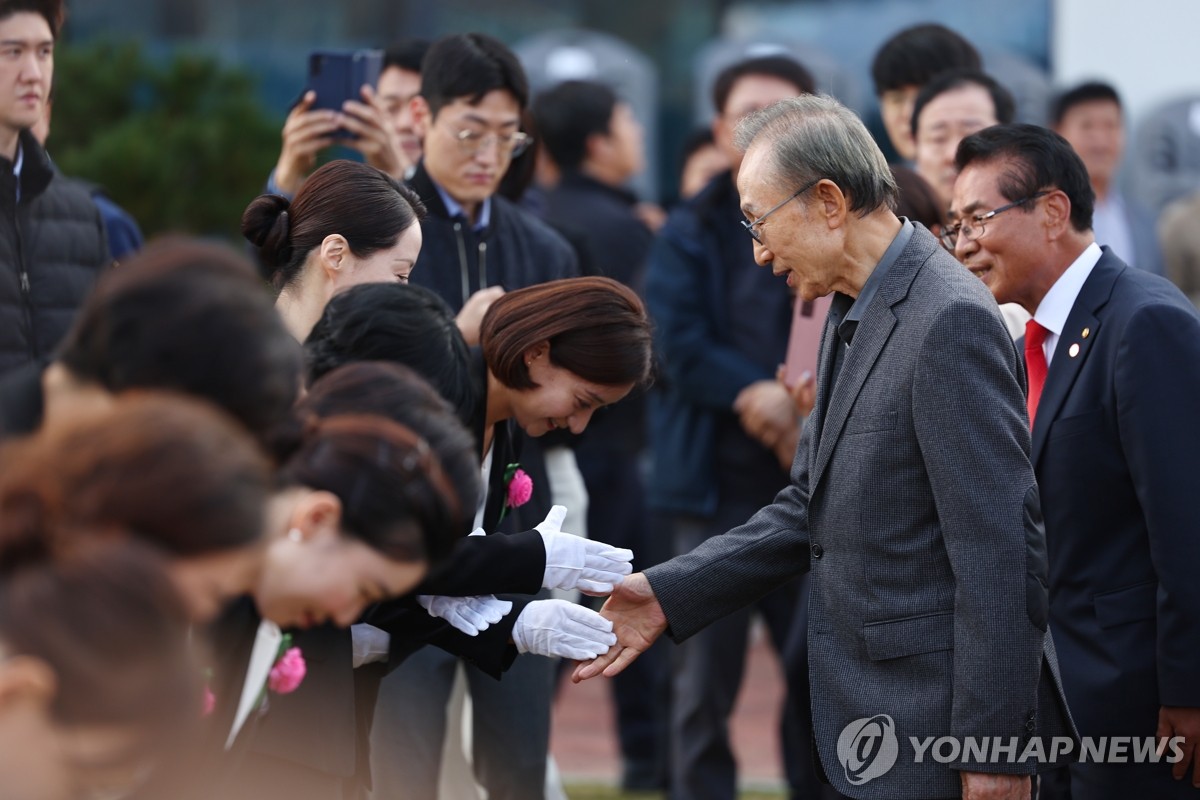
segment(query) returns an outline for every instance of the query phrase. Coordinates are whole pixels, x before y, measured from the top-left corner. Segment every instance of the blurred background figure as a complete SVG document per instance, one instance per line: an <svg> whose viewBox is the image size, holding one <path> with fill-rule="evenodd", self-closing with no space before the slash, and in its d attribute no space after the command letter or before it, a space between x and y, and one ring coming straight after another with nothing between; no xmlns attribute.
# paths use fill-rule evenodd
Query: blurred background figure
<svg viewBox="0 0 1200 800"><path fill-rule="evenodd" d="M679 191L679 201L685 201L695 196L717 175L729 169L729 163L727 158L715 142L711 128L702 128L693 131L684 142L681 160Z"/></svg>
<svg viewBox="0 0 1200 800"><path fill-rule="evenodd" d="M955 157L959 142L967 136L992 125L1012 122L1015 112L1015 103L1010 92L989 76L977 71L953 70L939 74L921 88L916 97L911 123L911 132L915 142L915 170L936 192L943 210L948 210L957 173Z"/></svg>
<svg viewBox="0 0 1200 800"><path fill-rule="evenodd" d="M541 143L560 171L558 182L545 193L544 219L567 236L579 250L580 262L587 273L610 277L640 292L653 235L638 213L638 197L626 187L630 179L645 169L644 133L631 108L608 87L598 82L566 81L537 95L531 108ZM645 395L640 390L596 416L573 446L588 492L588 532L616 546L633 549L636 564L655 564L646 510L641 460L645 442ZM661 663L652 661L646 668L612 684L623 763L621 785L630 790L659 788L665 784L665 754L661 753L665 731L665 699L661 695Z"/></svg>
<svg viewBox="0 0 1200 800"><path fill-rule="evenodd" d="M871 66L871 73L886 133L901 162L908 163L915 161L916 151L912 122L915 100L921 88L939 73L954 69L981 70L980 56L973 45L956 32L940 24L930 23L906 28L888 38L876 53Z"/></svg>
<svg viewBox="0 0 1200 800"><path fill-rule="evenodd" d="M946 222L946 210L942 205L939 197L927 181L910 168L900 165L892 165L891 169L899 189L897 215L907 217L912 221L921 223L937 236L944 227Z"/></svg>
<svg viewBox="0 0 1200 800"><path fill-rule="evenodd" d="M99 211L104 223L109 254L114 262L127 258L143 246L143 236L135 219L115 202L111 198L103 187L79 179L69 178L57 173L58 180L75 184L87 192ZM52 97L47 99L43 118L30 130L44 149L50 135L53 103Z"/></svg>
<svg viewBox="0 0 1200 800"><path fill-rule="evenodd" d="M1125 149L1125 123L1120 99L1113 86L1100 82L1086 82L1063 92L1054 100L1051 116L1052 128L1067 140L1084 163L1096 198L1093 221L1096 244L1108 246L1128 264L1160 275L1165 274L1154 213L1126 195L1116 185Z"/></svg>
<svg viewBox="0 0 1200 800"><path fill-rule="evenodd" d="M1200 308L1200 192L1174 202L1164 210L1159 230L1164 256L1166 276L1173 282Z"/></svg>

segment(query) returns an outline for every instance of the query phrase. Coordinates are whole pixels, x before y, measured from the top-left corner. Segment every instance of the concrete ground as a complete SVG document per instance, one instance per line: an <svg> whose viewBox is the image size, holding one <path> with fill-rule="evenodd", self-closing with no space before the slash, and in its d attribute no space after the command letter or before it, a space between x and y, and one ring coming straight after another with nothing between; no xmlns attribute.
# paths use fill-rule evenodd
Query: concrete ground
<svg viewBox="0 0 1200 800"><path fill-rule="evenodd" d="M572 784L618 784L620 777L620 765L613 718L613 706L605 679L598 678L576 685L564 682L554 709L551 749L569 792ZM779 664L761 632L753 637L744 680L732 722L733 745L740 772L740 783L743 788L778 789L784 786L778 740L778 723L783 694Z"/></svg>

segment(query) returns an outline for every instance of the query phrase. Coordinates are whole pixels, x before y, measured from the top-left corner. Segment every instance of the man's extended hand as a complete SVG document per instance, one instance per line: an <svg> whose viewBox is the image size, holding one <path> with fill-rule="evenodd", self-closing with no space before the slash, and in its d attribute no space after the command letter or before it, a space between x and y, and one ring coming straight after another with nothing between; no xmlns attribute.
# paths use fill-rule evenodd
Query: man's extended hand
<svg viewBox="0 0 1200 800"><path fill-rule="evenodd" d="M1031 800L1031 778L1023 775L961 772L960 776L963 788L962 800Z"/></svg>
<svg viewBox="0 0 1200 800"><path fill-rule="evenodd" d="M1192 773L1192 782L1195 787L1200 788L1200 736L1200 708L1188 707L1164 707L1160 708L1157 736L1161 739L1168 739L1172 737L1184 737L1185 740L1180 747L1183 753L1183 759L1171 767L1175 780L1185 779L1190 766L1194 767Z"/></svg>
<svg viewBox="0 0 1200 800"><path fill-rule="evenodd" d="M602 673L611 678L618 674L652 644L667 628L666 617L644 573L632 574L618 585L601 610L601 615L613 622L613 632L617 637L617 642L609 651L590 662L578 664L572 676L572 681L577 683Z"/></svg>

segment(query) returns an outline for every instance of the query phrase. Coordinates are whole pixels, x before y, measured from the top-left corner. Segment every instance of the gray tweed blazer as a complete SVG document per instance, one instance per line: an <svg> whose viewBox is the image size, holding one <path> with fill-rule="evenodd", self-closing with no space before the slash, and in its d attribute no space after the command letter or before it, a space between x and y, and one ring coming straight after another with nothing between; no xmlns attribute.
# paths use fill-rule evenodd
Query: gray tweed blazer
<svg viewBox="0 0 1200 800"><path fill-rule="evenodd" d="M950 763L938 763L927 749L920 764L909 737L1015 737L1018 758L1031 737L1074 736L1047 627L1046 545L1036 484L1029 458L1030 436L1025 407L1023 362L986 287L950 256L919 225L864 313L831 395L826 397L836 333L827 325L821 345L817 407L800 442L788 487L748 522L646 573L677 641L764 595L798 573L810 570L809 651L813 722L821 764L836 789L850 797L893 799L959 797L959 770L1029 774L1045 766L1034 761L995 764L962 754ZM839 738L850 723L883 714L892 718L899 752L887 773L864 780L863 760L839 758Z"/></svg>

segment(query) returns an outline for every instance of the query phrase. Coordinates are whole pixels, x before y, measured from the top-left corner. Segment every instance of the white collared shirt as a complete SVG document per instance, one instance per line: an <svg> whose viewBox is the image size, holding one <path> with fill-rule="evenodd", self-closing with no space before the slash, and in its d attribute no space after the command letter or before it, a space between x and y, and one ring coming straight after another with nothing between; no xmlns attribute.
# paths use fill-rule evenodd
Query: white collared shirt
<svg viewBox="0 0 1200 800"><path fill-rule="evenodd" d="M278 625L264 618L260 623L251 652L244 682L234 720L225 745L226 750L230 749L243 726L257 705L275 662L284 635Z"/></svg>
<svg viewBox="0 0 1200 800"><path fill-rule="evenodd" d="M1043 346L1048 366L1052 361L1055 349L1065 327L1068 317L1085 282L1103 254L1101 247L1094 242L1087 247L1057 280L1043 298L1032 318L1049 331Z"/></svg>

